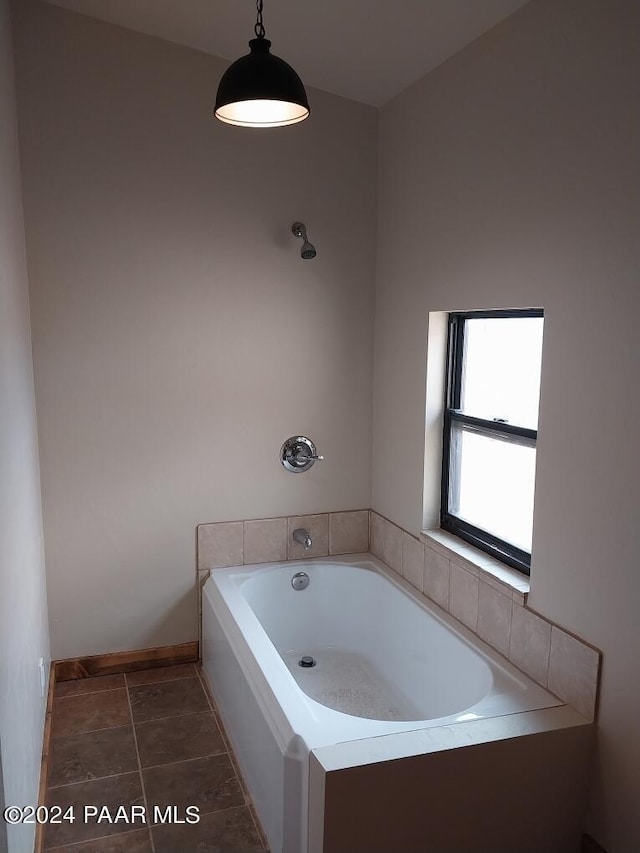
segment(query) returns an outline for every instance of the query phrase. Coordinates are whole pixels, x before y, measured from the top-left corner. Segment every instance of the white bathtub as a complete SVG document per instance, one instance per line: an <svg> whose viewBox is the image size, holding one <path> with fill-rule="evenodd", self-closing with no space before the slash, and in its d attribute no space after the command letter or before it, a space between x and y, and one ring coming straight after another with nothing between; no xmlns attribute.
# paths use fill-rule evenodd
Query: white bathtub
<svg viewBox="0 0 640 853"><path fill-rule="evenodd" d="M204 587L202 664L273 852L302 853L308 849L309 752L313 749L351 741L556 706L562 703L520 673L449 616L414 594L371 555L363 555L214 570ZM308 573L310 585L302 591L293 590L290 579L300 570ZM313 656L317 665L304 669L297 664L302 655Z"/></svg>

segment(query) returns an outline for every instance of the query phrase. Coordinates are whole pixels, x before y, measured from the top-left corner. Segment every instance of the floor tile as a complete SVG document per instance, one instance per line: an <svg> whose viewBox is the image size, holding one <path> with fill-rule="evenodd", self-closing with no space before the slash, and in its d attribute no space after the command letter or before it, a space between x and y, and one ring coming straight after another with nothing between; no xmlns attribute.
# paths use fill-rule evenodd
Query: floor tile
<svg viewBox="0 0 640 853"><path fill-rule="evenodd" d="M129 811L132 805L140 806L144 804L139 772L135 772L87 782L55 788L50 788L48 792L48 806L58 805L65 811L71 806L74 811L76 819L73 823L49 824L46 829L45 847L52 847L130 831L135 828L141 828L140 819L133 825L125 822L111 823L103 821L98 824L95 816L84 823L84 805L105 806L114 817L120 805Z"/></svg>
<svg viewBox="0 0 640 853"><path fill-rule="evenodd" d="M139 722L193 713L202 712L208 710L208 703L200 682L199 678L187 678L151 685L132 687L129 690L134 721Z"/></svg>
<svg viewBox="0 0 640 853"><path fill-rule="evenodd" d="M127 725L131 722L126 692L123 688L99 693L59 698L54 701L53 728L53 737L58 737L101 729Z"/></svg>
<svg viewBox="0 0 640 853"><path fill-rule="evenodd" d="M121 688L125 686L123 674L110 675L82 678L65 681L57 682L55 686L55 697L66 697Z"/></svg>
<svg viewBox="0 0 640 853"><path fill-rule="evenodd" d="M136 737L142 767L149 767L227 752L226 747L212 712L197 713L179 717L169 718L136 724Z"/></svg>
<svg viewBox="0 0 640 853"><path fill-rule="evenodd" d="M49 780L49 787L81 782L138 770L136 750L132 726L125 726L52 739L51 766Z"/></svg>
<svg viewBox="0 0 640 853"><path fill-rule="evenodd" d="M156 853L211 853L263 853L263 847L257 834L248 807L239 807L220 812L202 815L199 823L191 825L181 825L175 824L153 827L152 832Z"/></svg>
<svg viewBox="0 0 640 853"><path fill-rule="evenodd" d="M142 770L148 806L151 812L156 805L163 809L168 805L176 806L182 813L187 806L196 806L202 814L244 804L244 797L228 756L223 754L215 756L188 761Z"/></svg>
<svg viewBox="0 0 640 853"><path fill-rule="evenodd" d="M149 830L145 829L99 839L77 844L60 846L53 848L46 848L53 853L152 853L152 849Z"/></svg>
<svg viewBox="0 0 640 853"><path fill-rule="evenodd" d="M144 670L128 673L126 677L129 687L157 683L173 680L197 677L194 665L192 664L178 665Z"/></svg>

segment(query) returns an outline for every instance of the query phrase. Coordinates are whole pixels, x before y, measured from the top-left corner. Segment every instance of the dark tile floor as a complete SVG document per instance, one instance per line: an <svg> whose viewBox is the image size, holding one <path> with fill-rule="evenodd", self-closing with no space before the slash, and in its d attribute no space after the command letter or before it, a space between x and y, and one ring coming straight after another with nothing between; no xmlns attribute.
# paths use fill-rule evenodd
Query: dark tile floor
<svg viewBox="0 0 640 853"><path fill-rule="evenodd" d="M65 811L72 805L75 820L47 826L44 849L58 853L263 853L267 850L220 722L195 664L58 683L55 688L48 804L60 806ZM163 815L170 805L178 818L184 818L187 806L197 806L200 817L199 823L162 822L152 814L157 806ZM133 806L144 807L150 821L127 822ZM101 820L94 816L85 821L85 806L108 807Z"/></svg>

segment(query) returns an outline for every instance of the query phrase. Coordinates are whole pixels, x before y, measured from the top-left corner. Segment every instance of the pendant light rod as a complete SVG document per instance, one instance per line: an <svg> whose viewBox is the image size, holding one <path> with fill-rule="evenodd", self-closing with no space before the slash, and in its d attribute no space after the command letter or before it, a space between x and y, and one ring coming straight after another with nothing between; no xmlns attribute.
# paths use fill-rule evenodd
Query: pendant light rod
<svg viewBox="0 0 640 853"><path fill-rule="evenodd" d="M295 70L282 59L270 53L271 42L266 37L263 16L263 0L256 0L257 17L254 28L255 38L249 42L250 53L237 60L227 70L220 81L216 97L215 116L224 123L245 127L279 127L301 122L309 116L310 110L304 85Z"/></svg>
<svg viewBox="0 0 640 853"><path fill-rule="evenodd" d="M263 21L263 0L257 0L257 18L254 30L257 39L261 39L265 38L266 33Z"/></svg>

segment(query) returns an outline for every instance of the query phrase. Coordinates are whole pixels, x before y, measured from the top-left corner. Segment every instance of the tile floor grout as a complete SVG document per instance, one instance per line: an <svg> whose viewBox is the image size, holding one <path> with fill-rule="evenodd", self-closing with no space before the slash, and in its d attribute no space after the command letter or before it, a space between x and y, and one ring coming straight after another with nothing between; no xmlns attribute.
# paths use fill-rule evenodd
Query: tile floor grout
<svg viewBox="0 0 640 853"><path fill-rule="evenodd" d="M121 838L140 832L140 828L130 831L121 833L95 837L87 840L68 843L62 845L58 845L54 847L49 847L45 848L44 853L55 853L60 850L65 851L91 842L95 842L107 839ZM147 829L151 829L148 826Z"/></svg>
<svg viewBox="0 0 640 853"><path fill-rule="evenodd" d="M134 718L128 684L127 680L125 675L125 688L133 735L135 749L138 767L138 772L140 779L143 798L147 820L147 828L149 835L152 853L155 853L155 845L150 823L148 823L149 814L149 809L144 780L137 738Z"/></svg>
<svg viewBox="0 0 640 853"><path fill-rule="evenodd" d="M230 754L226 749L222 751L207 753L203 755L185 759L181 759L170 761L160 764L156 764L142 767L140 762L140 767L141 771L151 770L170 766L176 764L182 764L207 758L211 758ZM97 776L76 782L65 783L57 785L49 785L49 790L55 790L89 782L100 781L135 772L135 770L131 770L102 776ZM127 726L119 728L129 728ZM168 720L173 718L164 718Z"/></svg>
<svg viewBox="0 0 640 853"><path fill-rule="evenodd" d="M223 740L227 748L231 764L241 789L253 823L264 851L268 853L268 846L266 841L266 837L258 820L257 815L243 776L242 775L230 742L222 721L221 717L219 718L213 698L210 693L209 686L202 672L200 662L196 667L196 671L211 711L223 737Z"/></svg>
<svg viewBox="0 0 640 853"><path fill-rule="evenodd" d="M174 679L166 679L158 681L153 681L143 682L139 684L129 684L125 677L121 686L85 691L63 695L56 694L54 698L58 701L63 701L67 699L71 699L83 696L95 695L101 693L105 693L123 689L127 686L132 687L144 687L167 683L171 681L186 680L197 678L194 674L187 676L181 676ZM86 679L75 679L83 682ZM70 683L68 682L58 682L61 684ZM102 676L93 676L96 677L104 677ZM123 672L123 676L127 675Z"/></svg>
<svg viewBox="0 0 640 853"><path fill-rule="evenodd" d="M83 696L95 695L97 694L111 692L115 690L124 689L124 681L122 687L114 687L95 690L85 691L63 695L56 694L53 698L57 701L63 701L67 699L71 699ZM86 679L76 679L82 681ZM67 682L59 682L62 683L69 683Z"/></svg>
<svg viewBox="0 0 640 853"><path fill-rule="evenodd" d="M201 711L189 712L182 714L174 714L163 717L155 717L145 720L141 720L136 723L134 721L133 725L141 725L158 722L170 719L176 719L199 714L207 712ZM119 728L126 728L129 724L115 726L111 726L95 729L90 729L72 734L53 735L54 739L69 737L75 737L80 734L89 734L106 731ZM214 711L214 717L217 723L217 717ZM171 683L167 681L164 684ZM72 699L77 697L68 697ZM93 695L91 694L82 694L85 695Z"/></svg>
<svg viewBox="0 0 640 853"><path fill-rule="evenodd" d="M133 773L138 772L138 768L133 770L123 771L103 776L96 776L89 779L84 779L80 781L60 784L58 785L49 785L48 790L57 790L71 787L75 785L86 784L87 782L102 781Z"/></svg>
<svg viewBox="0 0 640 853"><path fill-rule="evenodd" d="M58 740L118 730L131 729L135 751L135 769L104 776L95 776L89 779L49 786L49 790L56 791L96 781L101 782L137 772L147 816L149 820L149 804L143 772L202 760L226 757L241 795L242 803L219 809L200 811L201 816L216 815L235 811L248 813L256 840L263 853L268 853L268 846L229 740L199 664L192 664L191 672L187 675L178 673L172 677L130 686L127 672L123 674L123 681L120 685L103 690L91 690L66 696L56 696L55 701L65 707L67 699L82 699L86 697L123 691L126 698L129 719L128 723L53 736ZM143 768L138 740L138 727L173 719L178 720L198 715L209 715L222 746L220 751L151 765ZM138 721L134 719L131 689L141 687L157 687L177 682L189 681L196 678L205 698L205 709ZM98 842L108 838L125 838L146 829L152 853L156 851L153 829L164 825L150 822L143 826L120 833L105 835L46 848L46 853L79 848L91 842Z"/></svg>
<svg viewBox="0 0 640 853"><path fill-rule="evenodd" d="M174 678L156 680L150 681L145 681L139 684L130 684L129 687L136 687L149 686L157 684L167 683L170 681L187 680L193 678L198 678L197 674L191 675L179 675ZM130 673L123 673L126 682L129 683L129 678L141 672L145 672L149 670L137 670ZM195 664L189 664L193 666L195 670Z"/></svg>
<svg viewBox="0 0 640 853"><path fill-rule="evenodd" d="M229 754L226 750L221 752L214 752L203 755L185 759L181 759L174 761L166 762L162 764L158 764L142 767L143 771L155 769L162 767L167 767L176 764L184 764L189 762L201 760L205 758L209 758L227 755Z"/></svg>
<svg viewBox="0 0 640 853"><path fill-rule="evenodd" d="M54 736L56 739L73 738L79 735L87 734L88 735L111 730L129 728L131 725L131 723L125 723L125 724L113 726L110 726L98 729L91 729L80 732L69 734L65 734Z"/></svg>
<svg viewBox="0 0 640 853"><path fill-rule="evenodd" d="M56 740L71 737L75 737L81 734L95 734L101 732L109 731L115 729L128 727L128 724L118 726L109 726L101 728L85 730L81 732L72 733L68 733L56 735L55 732L52 736L52 740Z"/></svg>
<svg viewBox="0 0 640 853"><path fill-rule="evenodd" d="M143 725L149 723L153 723L158 722L169 719L173 719L182 718L188 716L194 716L203 713L201 709L200 711L189 712L182 714L174 714L163 717L155 717L145 720L140 720L133 725ZM170 683L169 681L164 683Z"/></svg>
<svg viewBox="0 0 640 853"><path fill-rule="evenodd" d="M129 673L125 672L106 675L89 676L92 678L108 678L118 674L123 675L123 685L116 687L112 687L72 693L66 695L54 694L54 698L59 701L66 699L76 698L78 696L85 696L108 692L115 690L124 689L125 684L130 687L149 686L156 684L166 683L169 681L186 680L192 678L198 678L198 674L188 675L179 675L174 678L168 679L162 679L158 681L146 681L138 685L134 684L129 685L128 681L128 677L147 670L135 670ZM72 683L77 681L84 682L85 678L71 679L58 682L60 685ZM191 666L197 667L194 662ZM163 670L160 666L159 670Z"/></svg>

